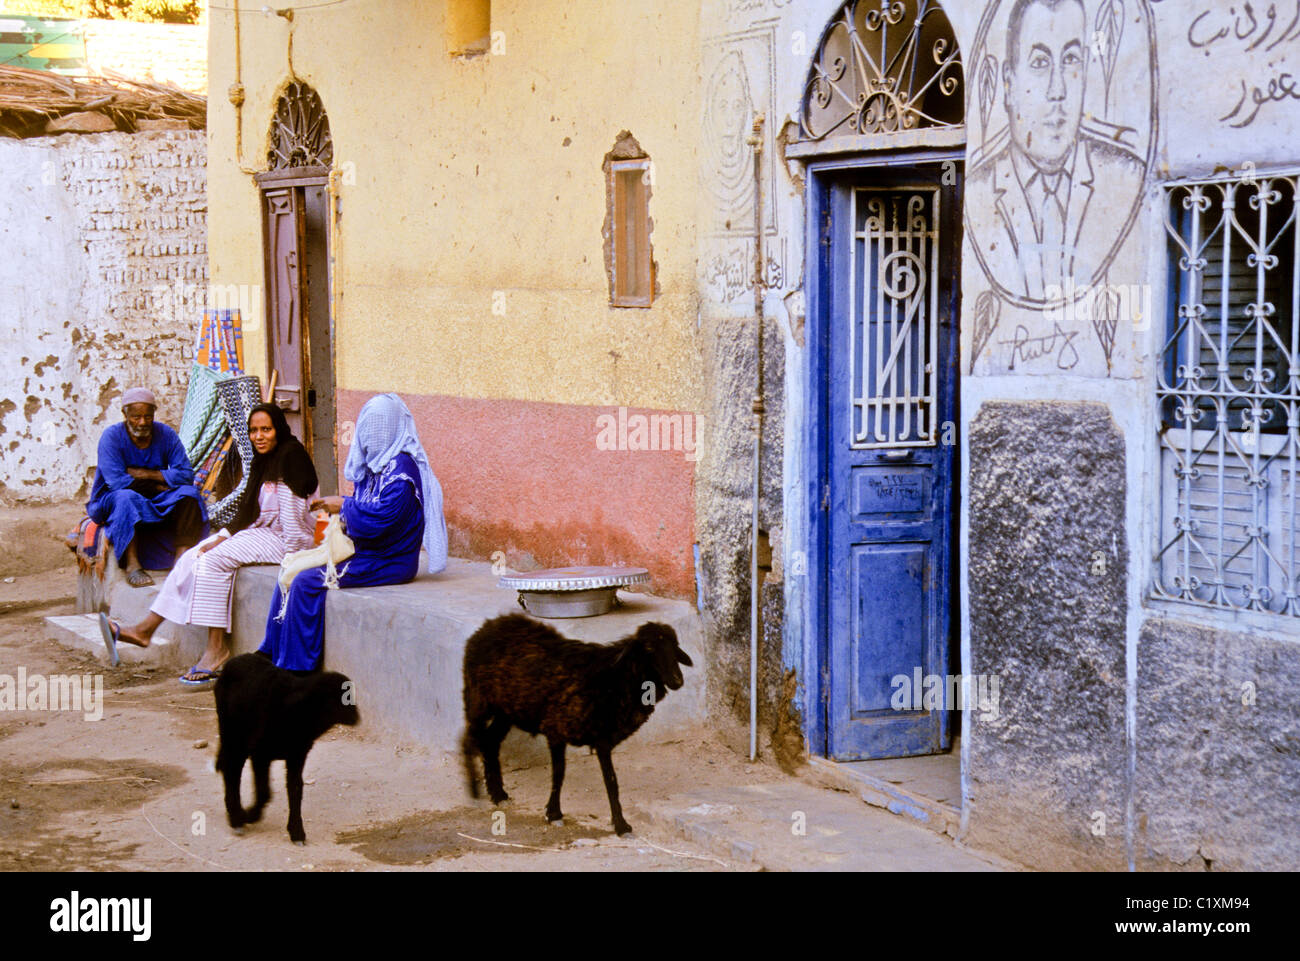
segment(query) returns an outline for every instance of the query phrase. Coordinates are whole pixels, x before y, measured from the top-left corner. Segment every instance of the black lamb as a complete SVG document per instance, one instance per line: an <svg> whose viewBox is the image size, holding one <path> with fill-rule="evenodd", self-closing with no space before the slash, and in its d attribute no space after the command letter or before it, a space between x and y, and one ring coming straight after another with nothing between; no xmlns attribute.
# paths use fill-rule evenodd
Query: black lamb
<svg viewBox="0 0 1300 961"><path fill-rule="evenodd" d="M463 748L470 795L479 796L472 752L482 754L489 798L496 804L506 801L499 761L499 747L512 726L547 737L552 761L552 790L545 810L548 821L562 822L560 794L564 776L566 745L595 747L606 787L615 831L620 836L633 830L622 815L611 750L634 732L651 716L658 701L684 684L679 664L693 666L670 626L653 622L642 625L634 634L606 646L567 639L551 627L518 613L487 620L467 641L464 659L464 700L467 722Z"/></svg>
<svg viewBox="0 0 1300 961"><path fill-rule="evenodd" d="M226 809L229 823L234 830L259 821L270 796L269 767L271 760L285 760L289 810L288 833L293 843L306 844L301 812L303 764L316 739L336 724L355 725L360 721L351 680L336 671L303 676L274 666L267 656L255 653L236 656L226 664L214 688L220 739L216 768L224 777ZM247 811L241 807L240 789L243 766L251 756L255 789L255 805Z"/></svg>

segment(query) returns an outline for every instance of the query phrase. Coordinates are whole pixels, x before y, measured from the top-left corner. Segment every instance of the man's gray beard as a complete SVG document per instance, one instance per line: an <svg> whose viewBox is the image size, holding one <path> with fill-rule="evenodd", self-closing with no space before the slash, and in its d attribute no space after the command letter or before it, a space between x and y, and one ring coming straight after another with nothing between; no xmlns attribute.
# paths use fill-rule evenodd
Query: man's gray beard
<svg viewBox="0 0 1300 961"><path fill-rule="evenodd" d="M140 440L148 439L152 432L152 428L148 428L136 429L128 426L128 432L133 439Z"/></svg>

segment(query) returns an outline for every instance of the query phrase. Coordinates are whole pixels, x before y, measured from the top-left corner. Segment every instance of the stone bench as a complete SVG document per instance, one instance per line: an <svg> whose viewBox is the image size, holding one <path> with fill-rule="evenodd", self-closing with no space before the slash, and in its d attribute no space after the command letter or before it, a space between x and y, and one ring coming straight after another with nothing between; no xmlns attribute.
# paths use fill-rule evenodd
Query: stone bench
<svg viewBox="0 0 1300 961"><path fill-rule="evenodd" d="M487 618L520 610L514 592L498 588L489 564L452 558L443 574L421 576L409 584L374 588L352 588L327 593L324 668L343 672L355 681L363 724L436 750L459 752L464 722L462 699L462 664L465 641ZM568 637L605 644L631 633L642 623L653 620L670 624L696 667L684 669L685 686L669 695L636 737L665 741L693 731L705 721L703 632L699 615L689 603L620 590L620 606L599 617L545 620ZM232 642L235 654L253 651L261 644L279 567L262 565L242 568L236 577ZM99 588L84 588L89 599L98 589L112 617L131 624L144 617L166 574L154 574L158 587L132 588L111 568ZM206 643L206 628L165 623L156 636L169 638L162 665L179 673L198 659ZM509 757L545 758L545 742L513 732L502 750Z"/></svg>

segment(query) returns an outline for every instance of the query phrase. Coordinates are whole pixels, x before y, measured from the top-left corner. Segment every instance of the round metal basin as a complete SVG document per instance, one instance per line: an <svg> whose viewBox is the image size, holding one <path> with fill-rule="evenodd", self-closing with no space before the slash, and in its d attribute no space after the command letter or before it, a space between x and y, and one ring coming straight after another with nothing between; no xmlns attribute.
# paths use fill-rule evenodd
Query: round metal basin
<svg viewBox="0 0 1300 961"><path fill-rule="evenodd" d="M607 613L616 604L617 588L648 582L649 572L640 568L605 567L572 567L501 576L499 586L518 591L519 602L530 614L545 618L571 618L593 616Z"/></svg>

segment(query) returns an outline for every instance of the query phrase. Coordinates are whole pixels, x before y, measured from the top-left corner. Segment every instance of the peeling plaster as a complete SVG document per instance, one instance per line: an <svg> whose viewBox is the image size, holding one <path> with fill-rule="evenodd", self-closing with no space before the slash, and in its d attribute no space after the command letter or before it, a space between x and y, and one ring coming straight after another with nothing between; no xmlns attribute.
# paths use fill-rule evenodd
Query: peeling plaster
<svg viewBox="0 0 1300 961"><path fill-rule="evenodd" d="M172 296L178 287L206 290L206 136L201 132L170 131L135 134L111 133L0 142L0 219L20 241L0 264L0 382L10 384L10 400L0 401L0 431L18 438L0 451L0 502L49 502L84 496L87 471L93 468L99 434L117 416L116 401L124 385L145 383L160 397L159 419L177 427L188 379L189 345L203 306ZM23 420L6 419L21 403Z"/></svg>

